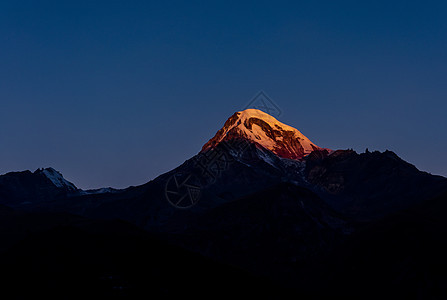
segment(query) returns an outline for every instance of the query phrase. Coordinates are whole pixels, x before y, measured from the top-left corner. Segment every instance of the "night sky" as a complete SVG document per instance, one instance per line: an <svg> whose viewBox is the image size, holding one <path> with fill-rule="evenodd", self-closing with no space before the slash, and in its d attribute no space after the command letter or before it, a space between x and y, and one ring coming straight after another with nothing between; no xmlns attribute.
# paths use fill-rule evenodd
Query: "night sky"
<svg viewBox="0 0 447 300"><path fill-rule="evenodd" d="M447 176L447 1L293 1L288 2L194 1L78 1L0 1L0 173L52 166L80 188L119 187L142 184L177 166L197 153L235 111L242 110L259 91L264 91L281 110L279 120L298 129L319 146L334 149L352 148L359 152L390 149L420 169L433 173Z"/></svg>

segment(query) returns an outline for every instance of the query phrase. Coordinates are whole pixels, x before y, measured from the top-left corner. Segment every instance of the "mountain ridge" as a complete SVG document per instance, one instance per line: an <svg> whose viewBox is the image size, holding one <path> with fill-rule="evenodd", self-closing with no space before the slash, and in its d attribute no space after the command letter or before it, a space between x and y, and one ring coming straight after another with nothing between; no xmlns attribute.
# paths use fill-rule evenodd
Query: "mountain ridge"
<svg viewBox="0 0 447 300"><path fill-rule="evenodd" d="M121 190L101 189L94 191L71 190L62 175L54 169L10 173L0 176L0 212L4 215L12 214L7 206L13 207L13 214L56 213L64 219L66 213L93 220L124 220L172 244L221 262L236 266L255 274L267 276L289 287L296 287L312 294L319 285L332 287L331 276L342 275L337 282L342 285L343 278L356 279L357 273L339 266L337 261L341 258L354 267L358 263L344 256L343 250L378 248L386 255L387 244L379 238L381 245L364 244L363 235L382 234L386 218L397 221L398 225L393 232L397 235L407 220L399 217L407 211L418 211L419 206L425 210L437 195L442 195L432 206L434 221L418 236L435 235L437 224L443 225L447 187L447 179L420 171L391 151L358 153L352 150L331 150L315 146L307 153L301 144L294 148L291 139L281 144L275 138L290 135L297 143L306 141L286 132L296 132L283 125L270 122L249 121L253 114L240 119L238 115L228 120L221 131L206 144L200 152L177 167L144 184ZM191 189L201 196L185 208L178 206L179 202L171 200L171 195L188 199L192 194ZM353 251L363 266L370 258L362 252ZM408 229L402 238L408 246L413 241L405 237L412 231ZM239 121L245 127L229 133ZM414 214L415 224L420 225L419 214ZM380 274L380 270L370 274L363 270L371 278ZM361 283L369 288L371 282ZM343 288L336 291L343 296ZM406 276L405 283L412 281ZM327 277L320 275L329 271ZM437 278L434 272L431 278Z"/></svg>

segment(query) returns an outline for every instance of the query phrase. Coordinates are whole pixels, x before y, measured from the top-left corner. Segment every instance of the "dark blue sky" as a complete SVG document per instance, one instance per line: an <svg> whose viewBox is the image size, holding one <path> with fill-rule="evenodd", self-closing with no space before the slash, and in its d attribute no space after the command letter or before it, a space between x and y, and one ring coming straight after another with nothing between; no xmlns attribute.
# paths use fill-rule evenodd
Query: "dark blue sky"
<svg viewBox="0 0 447 300"><path fill-rule="evenodd" d="M0 1L0 173L51 166L61 171L65 177L81 188L93 188L106 186L123 187L145 183L158 175L175 167L198 152L203 144L211 138L233 112L243 109L258 91L264 90L282 110L281 121L297 128L318 145L335 149L353 148L358 151L390 149L419 168L435 174L447 175L447 83L447 1L324 1L265 2L193 1L176 2L160 1L57 1Z"/></svg>

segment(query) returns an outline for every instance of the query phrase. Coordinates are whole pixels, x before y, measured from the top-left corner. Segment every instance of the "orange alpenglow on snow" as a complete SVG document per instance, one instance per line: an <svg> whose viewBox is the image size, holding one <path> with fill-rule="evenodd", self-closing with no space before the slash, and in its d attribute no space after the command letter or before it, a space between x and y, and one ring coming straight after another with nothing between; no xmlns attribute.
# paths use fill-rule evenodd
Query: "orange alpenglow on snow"
<svg viewBox="0 0 447 300"><path fill-rule="evenodd" d="M202 152L215 147L223 141L238 140L243 139L269 150L278 156L283 158L294 159L301 159L315 150L325 150L312 143L309 139L296 129L280 122L270 115L259 110L255 109L246 109L246 110L234 113L225 123L224 127L217 132L216 135L203 146Z"/></svg>

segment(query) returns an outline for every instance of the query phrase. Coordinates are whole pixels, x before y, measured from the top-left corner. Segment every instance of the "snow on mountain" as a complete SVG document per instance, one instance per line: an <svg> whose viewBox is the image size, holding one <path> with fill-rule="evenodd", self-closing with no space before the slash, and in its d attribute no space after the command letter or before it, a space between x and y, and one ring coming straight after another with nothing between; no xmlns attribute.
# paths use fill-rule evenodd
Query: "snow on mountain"
<svg viewBox="0 0 447 300"><path fill-rule="evenodd" d="M61 188L65 188L73 191L77 190L77 187L72 183L64 179L63 175L54 169L52 168L47 168L40 171L40 172L48 178L56 187Z"/></svg>
<svg viewBox="0 0 447 300"><path fill-rule="evenodd" d="M96 189L84 190L80 191L80 194L83 195L91 195L98 194L115 193L120 192L120 190L109 187L107 188L102 188Z"/></svg>
<svg viewBox="0 0 447 300"><path fill-rule="evenodd" d="M301 159L315 150L322 150L299 131L292 127L282 123L268 114L256 109L248 109L243 111L237 112L226 121L223 128L218 131L214 137L203 146L202 152L206 151L215 147L220 143L224 141L243 139L256 144L275 153L279 157L291 159Z"/></svg>

